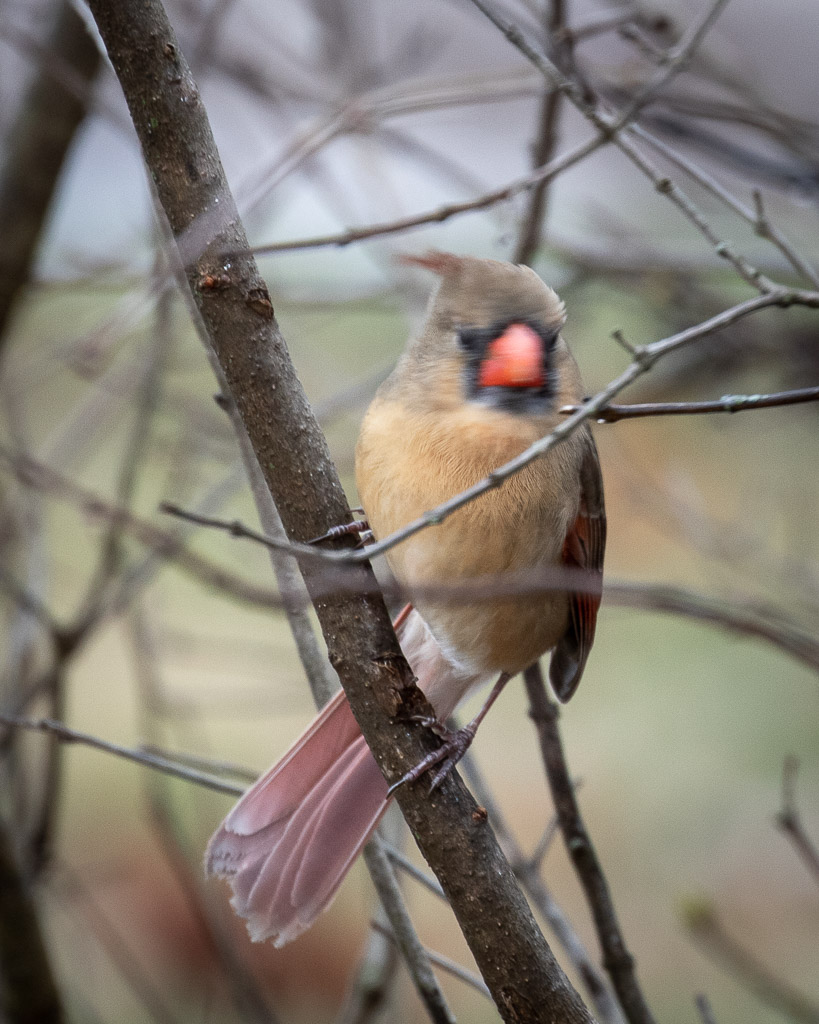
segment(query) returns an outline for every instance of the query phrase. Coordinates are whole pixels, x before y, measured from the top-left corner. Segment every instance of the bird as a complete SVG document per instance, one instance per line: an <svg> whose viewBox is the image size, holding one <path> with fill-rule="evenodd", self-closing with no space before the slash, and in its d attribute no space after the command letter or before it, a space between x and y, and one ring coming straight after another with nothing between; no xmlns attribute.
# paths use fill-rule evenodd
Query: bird
<svg viewBox="0 0 819 1024"><path fill-rule="evenodd" d="M397 637L418 683L435 712L442 746L404 776L403 784L433 772L432 785L437 785L467 749L482 718L507 681L551 650L549 680L556 697L565 703L578 687L593 641L601 597L606 521L600 463L592 434L585 422L558 444L437 524L414 534L385 554L392 574L413 598L395 621ZM565 308L557 294L528 266L433 251L402 257L405 263L431 271L437 278L422 329L411 341L365 413L356 448L356 486L374 538L386 537L484 478L551 431L565 418L560 409L582 402L584 391L578 367L564 339ZM252 940L284 945L305 931L331 902L345 876L387 808L392 794L354 719L343 692L339 690L281 759L247 790L212 837L205 856L206 872L230 880L234 910L245 919ZM545 573L565 565L584 580L576 590L558 589L446 601L442 586L456 584L466 588L511 574ZM465 695L495 679L495 685L479 714L461 730L451 733L444 724Z"/></svg>

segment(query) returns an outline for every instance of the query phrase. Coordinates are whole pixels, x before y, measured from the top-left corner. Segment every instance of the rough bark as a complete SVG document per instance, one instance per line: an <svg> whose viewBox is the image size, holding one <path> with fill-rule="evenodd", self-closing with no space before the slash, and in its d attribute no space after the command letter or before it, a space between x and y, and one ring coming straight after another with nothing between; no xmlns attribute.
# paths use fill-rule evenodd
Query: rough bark
<svg viewBox="0 0 819 1024"><path fill-rule="evenodd" d="M313 416L276 323L268 292L252 258L244 254L247 242L217 154L205 111L159 0L89 0L91 8L124 91L154 184L180 250L189 282L216 353L289 537L302 541L350 518L349 510L323 436ZM423 852L447 894L472 951L505 1021L588 1023L592 1018L561 970L539 930L485 819L455 773L430 799L425 782L399 790L398 801ZM408 716L428 708L398 647L384 603L379 596L316 597L315 605L328 650L363 732L388 780L395 781L438 741ZM320 582L320 566L304 564L303 575L312 595ZM371 569L364 565L357 570L366 586L372 586Z"/></svg>

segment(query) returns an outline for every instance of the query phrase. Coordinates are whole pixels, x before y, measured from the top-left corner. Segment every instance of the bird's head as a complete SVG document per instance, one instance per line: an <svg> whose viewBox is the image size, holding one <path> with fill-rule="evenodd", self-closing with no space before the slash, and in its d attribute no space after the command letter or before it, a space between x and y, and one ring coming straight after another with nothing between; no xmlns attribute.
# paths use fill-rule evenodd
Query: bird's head
<svg viewBox="0 0 819 1024"><path fill-rule="evenodd" d="M426 401L439 407L453 407L463 402L476 403L514 414L545 415L580 398L581 386L577 367L560 333L566 317L562 301L529 267L432 251L424 256L404 257L404 262L426 268L438 274L441 283L431 298L424 329L407 353L409 375Z"/></svg>

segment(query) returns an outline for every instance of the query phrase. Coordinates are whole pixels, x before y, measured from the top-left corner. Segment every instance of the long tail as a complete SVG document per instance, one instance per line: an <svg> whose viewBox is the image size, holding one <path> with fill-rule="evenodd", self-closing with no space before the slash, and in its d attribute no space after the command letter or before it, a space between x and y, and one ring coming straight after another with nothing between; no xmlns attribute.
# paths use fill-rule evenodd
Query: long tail
<svg viewBox="0 0 819 1024"><path fill-rule="evenodd" d="M209 843L205 859L206 873L230 879L235 910L246 920L253 941L272 938L279 947L303 933L330 904L346 874L388 806L387 785L357 725L342 690L326 706L281 760L252 785L230 812ZM422 689L427 693L440 719L445 720L465 693L484 678L450 664L416 611L400 619L399 640Z"/></svg>

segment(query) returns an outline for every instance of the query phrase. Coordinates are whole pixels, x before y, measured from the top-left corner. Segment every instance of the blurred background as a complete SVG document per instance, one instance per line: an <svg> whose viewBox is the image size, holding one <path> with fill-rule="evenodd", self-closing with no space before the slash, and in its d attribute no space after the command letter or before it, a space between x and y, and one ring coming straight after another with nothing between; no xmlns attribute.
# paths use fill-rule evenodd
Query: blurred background
<svg viewBox="0 0 819 1024"><path fill-rule="evenodd" d="M253 544L162 515L160 502L259 525L239 453L202 345L169 273L140 151L118 86L82 6L48 0L4 0L0 8L0 411L1 712L33 719L46 716L130 749L145 743L239 782L280 756L314 711L285 616L246 603L186 572L176 553L184 548L265 589L275 586L266 552ZM665 1024L699 1020L694 995L707 993L719 1024L783 1020L725 953L737 943L769 981L793 988L792 1020L819 1019L819 886L777 822L786 757L799 758L796 798L806 833L819 843L819 496L817 407L810 404L725 415L644 419L596 425L609 511L608 583L584 684L560 718L571 771L650 1005ZM468 0L280 0L167 0L167 10L198 83L252 245L269 247L395 221L484 197L594 136L594 128L566 102L555 103L539 74ZM354 869L333 907L310 932L283 950L252 945L230 909L224 884L203 881L200 857L232 798L73 743L2 727L2 812L35 901L70 1021L323 1021L377 1019L355 1009L354 989L376 902L364 867ZM355 243L269 251L259 258L292 356L354 504L353 450L361 413L421 317L431 281L395 258L431 247L531 263L567 302L567 334L592 395L628 364L611 331L641 345L699 323L755 293L703 234L610 144L562 171L534 203L532 189L413 230L383 233ZM718 15L691 57L637 113L640 149L686 192L714 233L778 283L816 289L819 165L815 55L819 9L811 0L732 0L719 12L711 3L510 0L498 7L607 109L624 110L663 66L664 55L713 9ZM817 313L796 307L763 311L669 356L622 396L624 401L691 401L819 384ZM472 752L525 852L535 848L553 813L522 686L511 686L483 727ZM405 896L425 945L472 966L451 912L410 878ZM544 878L596 960L600 958L587 906L558 837L544 859ZM426 1020L404 971L380 957L388 989L380 1020ZM492 1003L444 971L440 982L459 1020L496 1021ZM121 508L162 531L163 543L124 525ZM767 221L792 243L778 248L763 236Z"/></svg>

